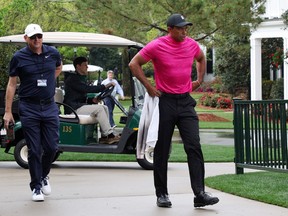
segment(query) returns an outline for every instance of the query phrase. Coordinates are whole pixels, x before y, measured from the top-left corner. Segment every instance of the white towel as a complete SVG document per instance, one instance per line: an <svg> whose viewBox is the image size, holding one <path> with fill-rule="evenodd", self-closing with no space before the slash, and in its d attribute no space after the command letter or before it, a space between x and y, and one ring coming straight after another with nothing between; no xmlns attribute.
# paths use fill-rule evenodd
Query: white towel
<svg viewBox="0 0 288 216"><path fill-rule="evenodd" d="M155 147L155 145L158 139L159 117L159 98L157 97L152 97L146 92L142 111L139 124L138 136L137 137L137 158L139 159L143 159L144 157L145 151L149 146L151 147Z"/></svg>

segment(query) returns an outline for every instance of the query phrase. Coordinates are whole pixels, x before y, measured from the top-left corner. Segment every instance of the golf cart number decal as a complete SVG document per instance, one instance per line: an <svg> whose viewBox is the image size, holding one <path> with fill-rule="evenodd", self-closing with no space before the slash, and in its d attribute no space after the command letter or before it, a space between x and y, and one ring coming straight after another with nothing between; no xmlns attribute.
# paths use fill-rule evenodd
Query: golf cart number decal
<svg viewBox="0 0 288 216"><path fill-rule="evenodd" d="M63 126L63 128L62 132L67 133L71 133L72 131L72 126Z"/></svg>

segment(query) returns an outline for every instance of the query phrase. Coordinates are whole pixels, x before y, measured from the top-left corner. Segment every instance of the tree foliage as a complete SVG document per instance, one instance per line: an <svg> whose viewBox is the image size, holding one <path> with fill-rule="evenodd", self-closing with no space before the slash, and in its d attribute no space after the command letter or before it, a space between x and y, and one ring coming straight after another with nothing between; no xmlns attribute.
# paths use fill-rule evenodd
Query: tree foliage
<svg viewBox="0 0 288 216"><path fill-rule="evenodd" d="M144 44L156 37L167 33L166 21L168 16L174 13L180 13L184 15L186 19L193 22L193 26L189 30L189 35L208 47L221 48L224 40L232 35L241 37L249 35L249 24L256 25L259 23L258 15L264 12L261 2L266 0L255 0L257 7L253 7L251 0L181 0L177 1L171 0L96 0L4 0L0 0L0 36L14 34L22 34L25 28L28 23L37 23L41 25L44 31L79 31L103 33L116 35L140 42ZM75 54L74 48L58 47L64 58L64 63L71 63L72 59ZM91 59L97 59L90 50L83 48L78 48L76 54L89 55ZM130 76L125 71L129 69L122 68L124 76ZM220 35L223 40L218 40ZM114 59L109 64L114 64ZM4 62L0 58L0 63ZM123 56L127 56L126 52ZM108 68L112 66L104 66Z"/></svg>
<svg viewBox="0 0 288 216"><path fill-rule="evenodd" d="M103 69L107 71L109 70L113 70L116 66L120 66L119 68L121 68L121 64L122 64L121 59L122 52L119 50L115 48L104 48L98 47L100 48L92 48L90 52L89 62L92 64L99 65L105 65Z"/></svg>
<svg viewBox="0 0 288 216"><path fill-rule="evenodd" d="M97 29L105 33L116 34L145 44L156 37L163 35L167 33L166 21L168 16L174 13L179 13L184 15L186 19L193 22L193 26L189 30L189 35L207 47L216 49L219 63L217 65L216 74L220 76L224 84L228 91L234 94L236 89L243 87L248 88L249 84L250 58L249 52L250 48L247 39L249 37L251 25L256 26L262 21L257 17L264 12L263 4L264 0L254 1L254 5L248 0L240 0L236 1L226 0L183 0L179 1L169 0L101 0L96 1L92 0L76 0L75 6L80 12L79 20L85 20L89 26L97 26ZM84 15L86 10L90 16ZM148 72L152 68L148 66Z"/></svg>
<svg viewBox="0 0 288 216"><path fill-rule="evenodd" d="M250 54L249 56L250 50L250 44L248 38L241 38L232 35L226 40L222 47L219 47L216 52L216 61L215 74L221 78L224 88L230 93L235 96L235 94L239 89L248 87L250 82Z"/></svg>
<svg viewBox="0 0 288 216"><path fill-rule="evenodd" d="M240 0L236 1L226 0L182 0L178 1L170 0L101 0L96 1L92 0L75 0L75 6L79 11L79 20L85 20L88 26L97 26L97 29L105 33L117 34L121 36L145 43L149 41L154 37L167 33L166 26L167 17L173 13L180 13L184 15L186 19L193 22L193 26L190 30L189 34L206 45L210 44L214 46L218 42L214 40L214 34L228 35L233 34L242 35L247 33L248 25L242 25L248 23L254 24L259 22L257 15L263 13L263 7L258 7L252 10L251 9L252 4L250 0Z"/></svg>
<svg viewBox="0 0 288 216"><path fill-rule="evenodd" d="M12 56L12 54L17 48L17 46L11 46L4 44L0 44L0 51L1 49L0 56L0 89L2 89L6 88L7 83L8 79L8 67L9 65L7 64L10 60Z"/></svg>

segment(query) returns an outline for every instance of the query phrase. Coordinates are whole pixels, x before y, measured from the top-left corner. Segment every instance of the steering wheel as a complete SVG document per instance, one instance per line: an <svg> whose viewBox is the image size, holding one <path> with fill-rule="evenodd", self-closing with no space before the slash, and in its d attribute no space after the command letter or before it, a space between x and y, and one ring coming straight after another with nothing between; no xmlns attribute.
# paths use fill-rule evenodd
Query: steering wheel
<svg viewBox="0 0 288 216"><path fill-rule="evenodd" d="M102 100L102 99L107 97L110 96L114 89L114 87L112 84L111 86L107 88L98 95L97 98L98 100Z"/></svg>

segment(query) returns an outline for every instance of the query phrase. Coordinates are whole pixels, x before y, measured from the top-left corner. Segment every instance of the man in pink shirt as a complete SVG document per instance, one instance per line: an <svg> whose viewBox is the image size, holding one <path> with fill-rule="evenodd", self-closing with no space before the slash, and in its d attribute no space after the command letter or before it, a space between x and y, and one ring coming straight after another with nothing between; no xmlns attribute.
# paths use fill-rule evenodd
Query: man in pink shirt
<svg viewBox="0 0 288 216"><path fill-rule="evenodd" d="M196 41L187 36L187 28L193 24L185 21L184 17L180 14L173 14L167 20L168 35L156 39L147 44L131 61L129 66L134 76L140 80L147 90L148 94L152 97L159 97L159 124L158 139L154 151L154 183L157 199L157 206L162 207L171 207L172 205L169 196L167 185L167 171L169 154L172 137L176 124L179 130L187 156L191 185L194 195L194 207L201 207L218 203L219 199L210 195L209 193L205 192L204 179L204 161L200 143L199 130L199 120L195 110L196 102L190 95L191 92L199 87L203 81L206 68L206 61L205 56ZM142 70L142 66L150 61L153 62L156 87L152 86ZM196 60L197 78L196 82L191 80L192 67L194 60Z"/></svg>

